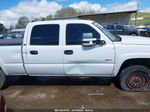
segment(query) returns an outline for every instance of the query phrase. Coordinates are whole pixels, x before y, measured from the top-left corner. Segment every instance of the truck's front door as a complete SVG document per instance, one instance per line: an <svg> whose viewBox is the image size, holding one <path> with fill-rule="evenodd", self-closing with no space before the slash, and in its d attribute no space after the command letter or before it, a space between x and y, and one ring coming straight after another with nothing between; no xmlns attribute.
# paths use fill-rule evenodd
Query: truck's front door
<svg viewBox="0 0 150 112"><path fill-rule="evenodd" d="M30 38L28 37L29 42L27 42L27 45L23 47L25 48L23 49L25 68L26 70L29 75L62 75L64 74L63 67L63 50L60 44L59 36L60 38L60 29L61 29L59 24L44 24L42 25L38 25L32 26L32 30L31 33Z"/></svg>
<svg viewBox="0 0 150 112"><path fill-rule="evenodd" d="M114 62L114 48L113 43L107 43L107 41L105 45L83 46L82 43L84 37L82 36L87 35L94 37L92 38L100 39L101 37L100 33L93 28L89 25L85 24L67 24L66 27L66 44L64 48L64 68L66 75L71 76L71 75L88 76L109 76L112 74Z"/></svg>

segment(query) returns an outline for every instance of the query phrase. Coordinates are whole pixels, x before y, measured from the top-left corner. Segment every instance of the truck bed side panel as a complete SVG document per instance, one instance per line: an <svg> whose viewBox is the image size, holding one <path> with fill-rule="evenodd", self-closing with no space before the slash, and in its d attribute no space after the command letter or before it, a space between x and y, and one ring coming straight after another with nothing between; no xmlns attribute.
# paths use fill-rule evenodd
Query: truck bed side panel
<svg viewBox="0 0 150 112"><path fill-rule="evenodd" d="M14 46L10 45L12 46L0 46L0 61L1 65L0 63L2 69L4 68L3 72L4 71L6 75L25 75L26 73L24 69L22 60L21 51L21 45L12 45Z"/></svg>

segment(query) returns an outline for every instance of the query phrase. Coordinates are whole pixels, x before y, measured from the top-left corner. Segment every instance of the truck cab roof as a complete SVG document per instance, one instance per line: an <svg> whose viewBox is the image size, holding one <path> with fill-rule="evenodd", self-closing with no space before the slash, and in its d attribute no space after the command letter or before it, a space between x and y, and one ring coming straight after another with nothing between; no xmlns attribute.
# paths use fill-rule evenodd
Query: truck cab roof
<svg viewBox="0 0 150 112"><path fill-rule="evenodd" d="M40 21L29 23L29 25L33 25L42 24L56 24L67 23L65 24L70 23L91 23L95 21L90 20L86 20L76 19L72 19L70 20L56 20L44 21Z"/></svg>

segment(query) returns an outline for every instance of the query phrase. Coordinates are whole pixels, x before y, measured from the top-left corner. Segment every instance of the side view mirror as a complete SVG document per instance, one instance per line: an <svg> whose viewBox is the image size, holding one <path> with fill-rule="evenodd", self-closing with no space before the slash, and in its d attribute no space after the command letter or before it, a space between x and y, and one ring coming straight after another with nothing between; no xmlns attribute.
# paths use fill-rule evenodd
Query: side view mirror
<svg viewBox="0 0 150 112"><path fill-rule="evenodd" d="M89 47L97 45L105 45L107 43L103 40L102 40L95 38L92 38L88 39L83 39L82 41L82 45L86 47Z"/></svg>
<svg viewBox="0 0 150 112"><path fill-rule="evenodd" d="M96 38L92 38L90 39L83 39L82 41L82 45L85 46L89 47L92 46L96 45Z"/></svg>
<svg viewBox="0 0 150 112"><path fill-rule="evenodd" d="M107 43L103 40L99 40L99 45L105 45Z"/></svg>

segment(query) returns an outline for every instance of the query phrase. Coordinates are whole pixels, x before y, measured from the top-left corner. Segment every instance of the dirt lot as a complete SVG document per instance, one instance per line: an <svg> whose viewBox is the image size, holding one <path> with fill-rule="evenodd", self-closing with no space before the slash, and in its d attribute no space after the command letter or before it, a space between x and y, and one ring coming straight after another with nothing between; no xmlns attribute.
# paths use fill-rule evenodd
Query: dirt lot
<svg viewBox="0 0 150 112"><path fill-rule="evenodd" d="M37 109L44 110L53 110L54 112L65 111L81 111L94 112L95 108L97 110L104 109L102 110L109 109L115 109L115 110L119 109L123 110L124 109L145 109L150 112L150 92L131 92L123 91L120 89L114 86L112 79L103 78L99 79L91 78L92 79L66 78L51 78L47 77L25 78L16 77L14 78L10 78L9 81L10 86L2 91L6 99L8 108L9 108L9 112L21 112L26 109L31 110L39 110ZM142 111L145 112L147 111Z"/></svg>

